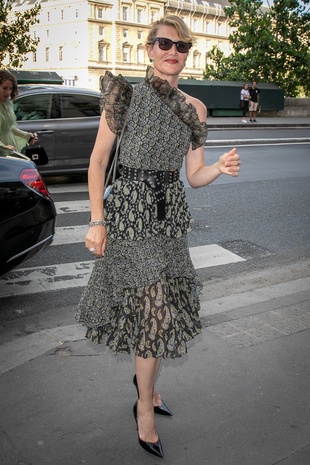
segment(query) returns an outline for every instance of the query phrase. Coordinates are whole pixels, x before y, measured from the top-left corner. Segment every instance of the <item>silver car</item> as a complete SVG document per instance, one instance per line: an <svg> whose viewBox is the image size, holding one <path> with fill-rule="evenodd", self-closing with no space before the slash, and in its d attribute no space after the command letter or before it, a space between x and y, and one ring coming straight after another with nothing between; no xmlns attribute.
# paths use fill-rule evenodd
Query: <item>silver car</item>
<svg viewBox="0 0 310 465"><path fill-rule="evenodd" d="M44 147L47 153L49 161L47 165L38 167L40 173L52 175L82 173L88 171L89 159L95 141L100 119L100 93L92 90L58 85L43 85L18 85L19 93L15 101L14 106L18 127L23 130L37 133L40 145Z"/></svg>

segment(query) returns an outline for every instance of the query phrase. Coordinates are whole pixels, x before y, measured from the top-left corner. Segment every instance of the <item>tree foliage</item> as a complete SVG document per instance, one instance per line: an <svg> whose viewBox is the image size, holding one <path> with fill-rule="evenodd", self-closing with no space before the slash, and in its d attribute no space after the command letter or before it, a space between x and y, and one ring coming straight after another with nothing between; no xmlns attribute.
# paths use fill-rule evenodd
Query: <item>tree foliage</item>
<svg viewBox="0 0 310 465"><path fill-rule="evenodd" d="M0 0L0 66L17 68L21 66L21 64L27 60L26 54L30 52L35 52L39 40L32 38L30 34L30 27L38 22L37 16L41 8L40 4L38 3L32 8L23 12L15 12L13 18L12 11L12 3L8 0Z"/></svg>
<svg viewBox="0 0 310 465"><path fill-rule="evenodd" d="M296 97L301 90L306 96L310 96L310 82L309 78L310 58L310 15L309 8L310 0L305 0L301 2L297 0L275 0L269 9L262 7L262 0L232 0L229 7L225 7L225 13L228 18L233 31L229 37L234 51L227 57L215 46L206 55L212 61L206 67L204 75L205 79L218 79L248 81L253 79L265 82L271 82L281 87L287 96Z"/></svg>

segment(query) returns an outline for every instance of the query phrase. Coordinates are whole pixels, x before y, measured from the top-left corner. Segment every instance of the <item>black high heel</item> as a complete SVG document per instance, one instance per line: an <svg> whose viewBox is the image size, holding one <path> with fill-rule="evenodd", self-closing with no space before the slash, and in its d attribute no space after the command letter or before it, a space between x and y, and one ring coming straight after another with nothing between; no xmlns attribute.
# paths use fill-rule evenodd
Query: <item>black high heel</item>
<svg viewBox="0 0 310 465"><path fill-rule="evenodd" d="M173 414L171 410L167 407L163 400L161 400L161 405L159 406L154 406L154 413L156 414L169 416L173 416ZM135 386L137 391L138 399L139 397L139 392L136 375L134 375L133 379L133 383Z"/></svg>
<svg viewBox="0 0 310 465"><path fill-rule="evenodd" d="M161 441L159 437L158 436L158 441L155 443L147 442L142 440L139 436L138 424L137 417L137 401L134 405L133 410L134 417L136 422L138 434L138 440L139 444L143 449L152 454L157 456L158 457L163 458L163 449Z"/></svg>

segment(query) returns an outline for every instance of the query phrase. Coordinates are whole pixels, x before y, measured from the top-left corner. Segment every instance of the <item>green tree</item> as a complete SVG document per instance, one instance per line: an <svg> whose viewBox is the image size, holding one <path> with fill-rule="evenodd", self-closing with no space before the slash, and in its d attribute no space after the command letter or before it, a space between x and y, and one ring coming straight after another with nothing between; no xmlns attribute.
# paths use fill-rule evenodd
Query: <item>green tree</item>
<svg viewBox="0 0 310 465"><path fill-rule="evenodd" d="M297 96L300 91L310 97L310 82L309 78L310 58L310 19L309 6L310 0L305 0L301 3L297 0L275 0L269 9L262 7L262 0L232 0L229 7L225 7L225 13L228 18L233 31L229 38L234 51L228 58L218 53L217 49L213 47L206 56L212 61L206 67L204 75L206 79L219 79L247 81L254 79L265 82L271 82L281 86L287 96Z"/></svg>
<svg viewBox="0 0 310 465"><path fill-rule="evenodd" d="M30 27L38 22L37 16L41 8L40 4L37 3L34 7L23 12L15 12L13 18L12 11L12 2L9 0L0 0L0 67L10 67L17 68L21 66L21 64L27 60L26 53L35 51L39 40L31 37L30 32Z"/></svg>

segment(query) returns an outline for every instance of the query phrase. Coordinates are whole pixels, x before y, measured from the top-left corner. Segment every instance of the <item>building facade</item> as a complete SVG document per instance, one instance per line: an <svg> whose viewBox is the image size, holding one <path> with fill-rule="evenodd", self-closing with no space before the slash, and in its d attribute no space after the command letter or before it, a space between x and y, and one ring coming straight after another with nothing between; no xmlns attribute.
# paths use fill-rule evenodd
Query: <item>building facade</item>
<svg viewBox="0 0 310 465"><path fill-rule="evenodd" d="M41 8L37 23L31 29L32 36L40 39L36 52L28 54L27 59L22 68L29 70L56 71L64 80L65 84L94 89L98 89L99 78L106 70L126 76L142 77L149 62L145 48L145 44L150 24L165 14L176 14L182 18L195 34L195 42L189 54L186 67L181 74L183 78L202 79L206 63L206 53L216 44L227 56L231 51L229 41L230 27L224 13L224 7L229 3L225 0L219 0L215 3L201 0L40 0ZM20 0L13 3L13 11L25 11L33 6L36 0Z"/></svg>

